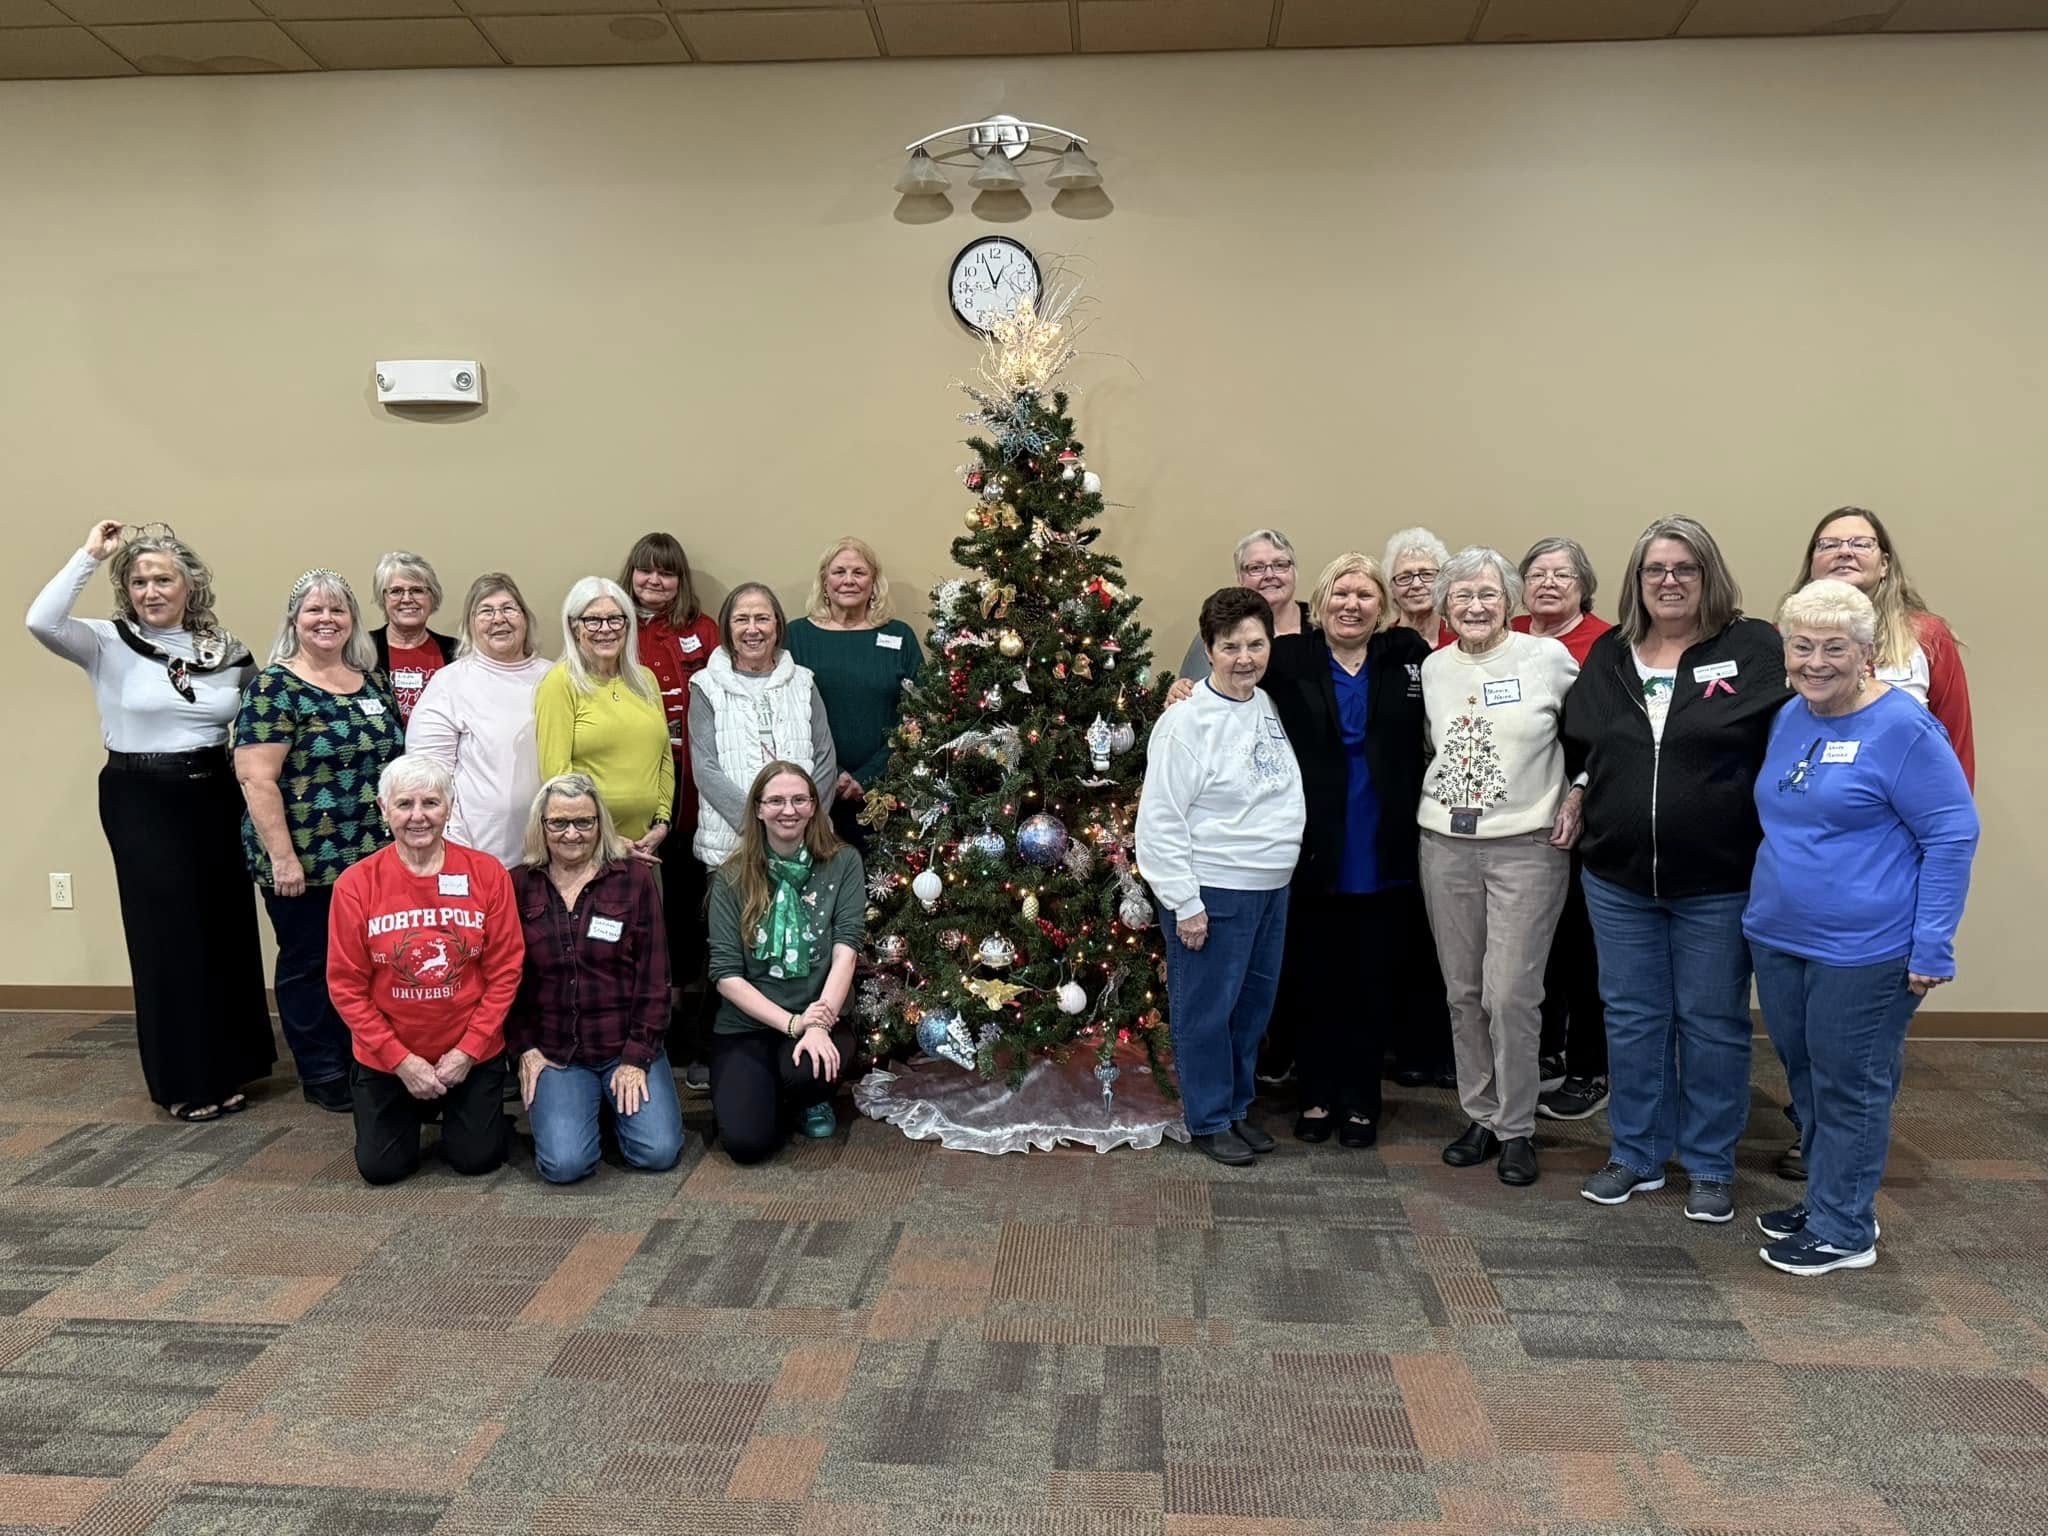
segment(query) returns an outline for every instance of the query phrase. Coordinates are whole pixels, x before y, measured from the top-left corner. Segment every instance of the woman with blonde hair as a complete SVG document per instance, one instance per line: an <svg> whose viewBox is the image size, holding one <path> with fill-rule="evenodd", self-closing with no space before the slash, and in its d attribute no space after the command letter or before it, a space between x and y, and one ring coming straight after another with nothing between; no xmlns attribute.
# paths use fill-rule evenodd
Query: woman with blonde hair
<svg viewBox="0 0 2048 1536"><path fill-rule="evenodd" d="M674 802L674 761L658 681L639 658L634 607L622 588L606 578L589 576L574 583L563 603L564 656L538 685L534 703L542 780L573 772L585 774L598 786L634 858L658 865L660 846L669 834Z"/></svg>
<svg viewBox="0 0 2048 1536"><path fill-rule="evenodd" d="M721 1142L737 1164L758 1163L774 1155L794 1121L809 1138L831 1137L837 1127L830 1101L852 1038L842 1019L865 934L865 881L859 853L839 842L820 810L809 767L779 759L765 764L749 786L737 849L715 874L710 898L710 974L721 1001L714 1023L710 1090Z"/></svg>
<svg viewBox="0 0 2048 1536"><path fill-rule="evenodd" d="M903 685L921 674L923 661L913 629L890 616L889 583L871 546L849 534L823 551L807 598L807 613L789 625L786 644L795 663L810 670L825 707L839 766L831 821L840 838L858 848L866 847L866 829L856 820L867 789L885 773L890 759L889 737L898 723Z"/></svg>

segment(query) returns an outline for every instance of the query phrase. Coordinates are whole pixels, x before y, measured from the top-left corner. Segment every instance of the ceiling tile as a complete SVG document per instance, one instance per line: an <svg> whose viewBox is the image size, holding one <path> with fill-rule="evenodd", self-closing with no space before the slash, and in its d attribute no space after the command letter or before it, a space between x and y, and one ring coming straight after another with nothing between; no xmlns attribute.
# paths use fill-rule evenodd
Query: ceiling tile
<svg viewBox="0 0 2048 1536"><path fill-rule="evenodd" d="M99 28L96 35L147 74L224 74L317 69L317 65L273 22L226 21L145 25L118 25Z"/></svg>
<svg viewBox="0 0 2048 1536"><path fill-rule="evenodd" d="M463 14L454 0L256 0L262 9L273 18L284 20L318 19L323 20L405 18L428 16L457 17Z"/></svg>
<svg viewBox="0 0 2048 1536"><path fill-rule="evenodd" d="M49 26L64 27L72 24L72 19L43 0L0 0L0 27L38 27Z"/></svg>
<svg viewBox="0 0 2048 1536"><path fill-rule="evenodd" d="M570 13L612 15L628 13L659 12L662 0L457 0L463 9L472 15L501 16L535 14L557 15Z"/></svg>
<svg viewBox="0 0 2048 1536"><path fill-rule="evenodd" d="M1491 0L1474 35L1476 41L1555 41L1669 37L1688 10L1692 0Z"/></svg>
<svg viewBox="0 0 2048 1536"><path fill-rule="evenodd" d="M1332 47L1448 43L1465 41L1479 12L1482 0L1282 0L1277 45L1284 47Z"/></svg>
<svg viewBox="0 0 2048 1536"><path fill-rule="evenodd" d="M1198 50L1202 49L1258 49L1266 46L1272 15L1272 0L1082 0L1080 7L1079 46L1085 52Z"/></svg>
<svg viewBox="0 0 2048 1536"><path fill-rule="evenodd" d="M684 46L664 17L643 15L551 15L547 16L499 16L479 18L477 24L510 62L519 65L580 65L689 62Z"/></svg>
<svg viewBox="0 0 2048 1536"><path fill-rule="evenodd" d="M1700 0L1679 29L1680 37L1854 33L1872 31L1881 26L1892 0Z"/></svg>
<svg viewBox="0 0 2048 1536"><path fill-rule="evenodd" d="M879 50L866 11L848 8L738 12L728 11L681 14L676 19L694 54L703 61L722 62L878 58Z"/></svg>
<svg viewBox="0 0 2048 1536"><path fill-rule="evenodd" d="M2048 0L1904 0L1885 25L1888 31L2014 29L2048 28Z"/></svg>
<svg viewBox="0 0 2048 1536"><path fill-rule="evenodd" d="M264 20L263 12L250 0L68 0L65 7L76 21L92 26L211 21Z"/></svg>
<svg viewBox="0 0 2048 1536"><path fill-rule="evenodd" d="M81 26L0 30L0 80L72 78L135 74L135 68Z"/></svg>
<svg viewBox="0 0 2048 1536"><path fill-rule="evenodd" d="M313 20L288 24L288 32L322 67L340 70L491 67L503 64L501 58L468 19L427 18L423 19L353 20Z"/></svg>
<svg viewBox="0 0 2048 1536"><path fill-rule="evenodd" d="M993 4L953 0L949 3L881 4L876 7L888 53L897 57L1065 53L1073 49L1067 0L1031 0L1027 3Z"/></svg>
<svg viewBox="0 0 2048 1536"><path fill-rule="evenodd" d="M863 0L665 0L670 9L692 11L743 10L753 11L772 10L805 10L846 6L859 7Z"/></svg>

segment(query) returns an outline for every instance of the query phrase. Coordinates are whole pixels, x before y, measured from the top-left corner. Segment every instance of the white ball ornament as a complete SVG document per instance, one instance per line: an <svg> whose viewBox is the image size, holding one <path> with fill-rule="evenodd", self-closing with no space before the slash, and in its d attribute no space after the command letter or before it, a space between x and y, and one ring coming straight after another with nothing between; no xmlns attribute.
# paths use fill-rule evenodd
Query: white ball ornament
<svg viewBox="0 0 2048 1536"><path fill-rule="evenodd" d="M1102 482L1098 474L1091 471L1083 474L1081 478L1081 488L1083 493L1087 495L1096 495L1100 493L1102 488Z"/></svg>
<svg viewBox="0 0 2048 1536"><path fill-rule="evenodd" d="M1056 999L1061 1012L1070 1015L1078 1015L1087 1008L1087 996L1085 991L1078 983L1070 981L1057 988Z"/></svg>
<svg viewBox="0 0 2048 1536"><path fill-rule="evenodd" d="M912 882L912 892L928 912L934 910L943 891L943 881L932 869L928 868L919 873Z"/></svg>

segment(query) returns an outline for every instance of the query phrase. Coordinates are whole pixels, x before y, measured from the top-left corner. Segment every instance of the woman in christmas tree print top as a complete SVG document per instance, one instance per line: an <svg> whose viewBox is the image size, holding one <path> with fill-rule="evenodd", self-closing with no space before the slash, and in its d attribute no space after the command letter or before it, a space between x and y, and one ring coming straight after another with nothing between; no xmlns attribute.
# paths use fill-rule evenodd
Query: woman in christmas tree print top
<svg viewBox="0 0 2048 1536"><path fill-rule="evenodd" d="M1524 1187L1539 1177L1533 1144L1544 967L1569 875L1567 848L1576 834L1577 806L1564 807L1565 776L1559 724L1565 698L1578 674L1578 665L1558 640L1512 632L1508 622L1522 592L1512 563L1494 549L1473 546L1442 563L1434 586L1439 613L1456 635L1456 645L1434 651L1422 665L1422 680L1432 754L1419 807L1419 873L1449 1002L1460 1102L1472 1125L1441 1154L1451 1166L1475 1166L1498 1155L1501 1182Z"/></svg>
<svg viewBox="0 0 2048 1536"><path fill-rule="evenodd" d="M735 1163L759 1163L778 1150L793 1120L808 1137L830 1137L837 1127L830 1100L851 1040L841 1022L865 932L865 879L859 854L839 842L820 808L810 768L788 761L770 761L755 778L746 797L738 848L713 876L709 924L710 974L721 1001L714 1025L710 1090L720 1138Z"/></svg>
<svg viewBox="0 0 2048 1536"><path fill-rule="evenodd" d="M1301 773L1272 699L1258 685L1269 663L1273 634L1272 608L1258 592L1231 586L1211 595L1200 610L1199 627L1210 662L1210 675L1185 704L1166 711L1152 731L1135 832L1138 867L1160 906L1167 952L1169 1023L1186 1124L1196 1148L1220 1163L1237 1166L1274 1149L1274 1138L1247 1119L1256 1093L1255 1064L1279 983L1291 880L1299 857L1306 816Z"/></svg>
<svg viewBox="0 0 2048 1536"><path fill-rule="evenodd" d="M791 623L787 643L793 660L812 671L819 696L823 699L840 768L831 813L835 831L847 844L864 851L868 833L857 819L869 787L882 777L890 762L889 737L899 721L904 685L922 674L923 659L911 626L889 616L889 584L870 545L849 535L828 548L821 557L809 596L807 615Z"/></svg>
<svg viewBox="0 0 2048 1536"><path fill-rule="evenodd" d="M1596 941L1610 1064L1610 1160L1581 1187L1584 1198L1608 1206L1663 1185L1665 1165L1675 1154L1691 1179L1684 1215L1702 1223L1731 1220L1735 1146L1748 1120L1752 1028L1748 1009L1751 960L1740 926L1761 831L1751 791L1776 715L1788 698L1782 647L1772 625L1740 614L1740 590L1712 534L1692 518L1672 517L1653 522L1637 540L1624 576L1619 624L1595 641L1565 710L1565 744L1574 783L1567 803L1582 807L1582 885Z"/></svg>
<svg viewBox="0 0 2048 1536"><path fill-rule="evenodd" d="M269 663L246 687L234 731L234 764L246 806L242 827L246 859L272 921L278 945L274 985L281 1024L307 1100L336 1113L350 1112L348 1031L333 1006L327 980L329 916L334 886L345 870L390 840L376 803L377 781L385 765L404 750L396 703L374 678L375 656L353 591L337 572L317 568L302 575L291 590Z"/></svg>

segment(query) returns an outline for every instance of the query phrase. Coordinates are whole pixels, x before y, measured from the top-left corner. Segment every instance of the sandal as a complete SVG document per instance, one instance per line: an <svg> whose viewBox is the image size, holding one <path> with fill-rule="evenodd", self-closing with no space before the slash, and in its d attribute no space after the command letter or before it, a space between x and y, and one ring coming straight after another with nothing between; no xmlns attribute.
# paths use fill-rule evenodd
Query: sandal
<svg viewBox="0 0 2048 1536"><path fill-rule="evenodd" d="M1311 1144L1321 1144L1328 1140L1335 1126L1335 1116L1326 1112L1318 1117L1304 1113L1298 1116L1294 1124L1293 1133L1297 1140Z"/></svg>
<svg viewBox="0 0 2048 1536"><path fill-rule="evenodd" d="M234 1114L239 1113L246 1109L248 1102L244 1093L236 1092L223 1100L219 1107L222 1114Z"/></svg>
<svg viewBox="0 0 2048 1536"><path fill-rule="evenodd" d="M221 1106L217 1104L198 1105L176 1104L167 1107L167 1112L174 1119L189 1123L201 1123L211 1121L220 1117L223 1111Z"/></svg>

